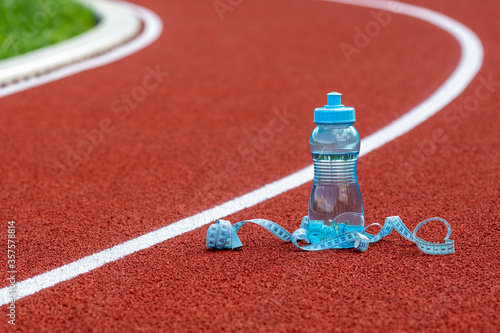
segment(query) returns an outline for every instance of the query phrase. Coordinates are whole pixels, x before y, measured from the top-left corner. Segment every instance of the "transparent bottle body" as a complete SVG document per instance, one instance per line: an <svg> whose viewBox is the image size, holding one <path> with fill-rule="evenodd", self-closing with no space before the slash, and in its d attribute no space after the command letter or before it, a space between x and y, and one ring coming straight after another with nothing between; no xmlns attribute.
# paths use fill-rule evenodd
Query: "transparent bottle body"
<svg viewBox="0 0 500 333"><path fill-rule="evenodd" d="M360 138L356 129L350 124L336 124L334 125L318 125L313 131L310 138L310 145L314 166L314 181L310 196L308 216L310 220L322 220L327 226L334 222L345 225L343 231L355 230L360 231L364 226L364 212L362 198L357 179L357 161L359 156Z"/></svg>

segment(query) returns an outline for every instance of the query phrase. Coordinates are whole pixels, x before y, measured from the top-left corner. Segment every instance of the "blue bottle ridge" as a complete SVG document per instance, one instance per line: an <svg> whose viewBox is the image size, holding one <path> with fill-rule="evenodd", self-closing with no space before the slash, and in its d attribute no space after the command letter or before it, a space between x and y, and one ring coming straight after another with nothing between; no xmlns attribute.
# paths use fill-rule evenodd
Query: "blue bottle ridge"
<svg viewBox="0 0 500 333"><path fill-rule="evenodd" d="M321 221L326 225L332 225L333 229L340 233L348 231L361 231L364 227L364 214L363 203L356 172L360 146L360 137L353 125L355 121L355 109L341 105L341 93L333 92L328 94L328 104L323 107L314 109L314 121L317 126L311 134L310 139L311 152L314 163L314 181L310 197L308 213L309 220Z"/></svg>

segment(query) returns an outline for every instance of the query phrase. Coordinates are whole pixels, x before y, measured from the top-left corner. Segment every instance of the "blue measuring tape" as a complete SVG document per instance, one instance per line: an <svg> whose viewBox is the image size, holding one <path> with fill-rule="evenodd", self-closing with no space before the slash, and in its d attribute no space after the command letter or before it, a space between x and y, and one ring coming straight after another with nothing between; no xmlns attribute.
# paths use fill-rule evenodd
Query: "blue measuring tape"
<svg viewBox="0 0 500 333"><path fill-rule="evenodd" d="M455 252L454 241L449 239L451 232L451 226L446 220L436 217L425 220L419 223L412 232L405 226L399 216L386 217L383 227L377 223L370 224L360 232L350 231L339 233L338 224L324 225L322 221L309 221L307 216L302 219L301 227L292 234L276 223L265 219L255 219L238 222L233 225L227 220L219 220L208 228L206 244L209 249L219 250L226 249L236 249L243 246L236 234L245 223L254 223L264 228L283 241L290 241L296 246L303 250L310 251L333 249L353 248L363 252L367 250L370 243L375 243L395 230L402 236L408 240L415 243L420 250L427 254L438 255L451 254ZM418 230L427 223L435 220L443 222L447 228L447 236L438 243L428 242L417 237ZM376 236L365 231L373 226L378 226L382 228ZM302 240L311 245L301 246L297 243Z"/></svg>

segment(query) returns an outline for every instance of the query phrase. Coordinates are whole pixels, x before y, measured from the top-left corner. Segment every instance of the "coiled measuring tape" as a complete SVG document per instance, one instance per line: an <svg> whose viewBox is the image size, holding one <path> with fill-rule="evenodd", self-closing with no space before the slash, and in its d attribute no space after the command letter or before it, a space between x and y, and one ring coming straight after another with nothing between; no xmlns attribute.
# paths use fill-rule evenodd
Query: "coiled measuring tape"
<svg viewBox="0 0 500 333"><path fill-rule="evenodd" d="M425 220L419 223L412 232L405 226L399 216L386 217L383 227L377 223L370 224L360 232L354 231L349 231L338 234L333 226L324 225L322 221L309 221L307 216L302 219L301 227L292 234L276 223L265 219L255 219L238 222L233 225L227 220L219 220L208 228L206 244L209 249L219 250L226 249L237 249L243 245L236 234L245 223L254 223L264 228L283 241L290 241L296 246L303 250L312 251L331 249L353 248L363 252L367 250L370 243L375 243L395 230L402 236L408 240L415 243L420 250L427 254L438 255L451 254L455 252L454 241L449 239L451 232L451 226L446 220L436 217ZM418 230L425 224L435 220L443 222L447 228L447 235L438 243L428 242L417 237ZM376 236L365 231L373 226L378 226L382 228ZM297 243L302 240L311 245L301 246Z"/></svg>

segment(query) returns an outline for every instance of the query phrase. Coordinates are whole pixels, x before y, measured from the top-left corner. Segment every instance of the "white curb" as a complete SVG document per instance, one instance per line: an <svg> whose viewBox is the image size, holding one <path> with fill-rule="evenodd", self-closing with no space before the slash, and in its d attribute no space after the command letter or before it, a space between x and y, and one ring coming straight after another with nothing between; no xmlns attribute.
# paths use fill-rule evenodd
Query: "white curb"
<svg viewBox="0 0 500 333"><path fill-rule="evenodd" d="M79 0L93 11L100 19L99 23L92 29L65 41L26 53L15 57L0 61L0 87L31 77L35 76L106 51L125 42L138 34L142 26L141 21L132 8L117 1L93 0Z"/></svg>

